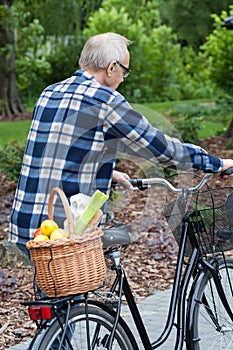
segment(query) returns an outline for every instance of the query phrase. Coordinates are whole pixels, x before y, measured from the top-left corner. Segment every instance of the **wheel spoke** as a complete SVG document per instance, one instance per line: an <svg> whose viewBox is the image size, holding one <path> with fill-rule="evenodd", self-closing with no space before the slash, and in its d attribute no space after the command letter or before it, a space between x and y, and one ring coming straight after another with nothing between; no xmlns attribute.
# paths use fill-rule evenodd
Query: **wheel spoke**
<svg viewBox="0 0 233 350"><path fill-rule="evenodd" d="M191 332L191 339L197 340L190 345L190 350L223 349L233 349L233 323L222 303L214 282L212 277L209 272L206 272L201 285L197 294L198 296L195 305L193 325L193 328ZM227 267L225 266L224 259L220 259L219 264L219 274L221 277L221 282L227 299L229 304L233 310L233 301L231 283L233 280L233 259L229 258L226 259Z"/></svg>

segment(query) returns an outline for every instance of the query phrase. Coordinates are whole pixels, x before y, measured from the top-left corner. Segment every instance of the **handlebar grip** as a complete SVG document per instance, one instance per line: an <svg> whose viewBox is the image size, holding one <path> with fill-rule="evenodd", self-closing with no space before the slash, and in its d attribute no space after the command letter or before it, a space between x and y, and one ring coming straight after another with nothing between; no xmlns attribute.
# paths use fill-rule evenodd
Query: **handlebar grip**
<svg viewBox="0 0 233 350"><path fill-rule="evenodd" d="M232 167L230 168L229 168L225 170L222 172L221 172L220 176L223 177L225 175L232 175L233 173L233 167Z"/></svg>
<svg viewBox="0 0 233 350"><path fill-rule="evenodd" d="M148 184L144 184L142 179L138 178L134 179L130 179L129 181L132 185L134 187L141 191L143 191L149 188ZM114 188L118 187L116 186L121 186L121 184L120 183L112 182L111 186Z"/></svg>
<svg viewBox="0 0 233 350"><path fill-rule="evenodd" d="M149 188L148 184L145 184L141 178L136 178L138 179L131 179L130 182L132 185L134 187L141 191L143 191Z"/></svg>
<svg viewBox="0 0 233 350"><path fill-rule="evenodd" d="M133 187L137 187L142 184L142 180L140 179L130 179L129 182L131 183ZM116 188L114 187L121 186L121 184L116 182L112 182L111 185L111 187Z"/></svg>
<svg viewBox="0 0 233 350"><path fill-rule="evenodd" d="M136 179L130 179L130 183L131 183L133 187L141 187L142 185L142 180L138 178Z"/></svg>

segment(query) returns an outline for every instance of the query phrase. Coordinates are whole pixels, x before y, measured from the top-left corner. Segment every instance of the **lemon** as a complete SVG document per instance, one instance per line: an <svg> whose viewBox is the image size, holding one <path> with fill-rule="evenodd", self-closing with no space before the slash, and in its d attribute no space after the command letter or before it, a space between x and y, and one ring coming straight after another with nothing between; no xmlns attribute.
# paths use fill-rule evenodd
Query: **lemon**
<svg viewBox="0 0 233 350"><path fill-rule="evenodd" d="M34 239L34 241L38 242L43 241L49 240L49 237L43 234L39 234L41 235L37 235Z"/></svg>
<svg viewBox="0 0 233 350"><path fill-rule="evenodd" d="M63 229L59 228L57 229L56 229L52 232L50 236L50 240L54 240L64 238L68 238L68 235Z"/></svg>
<svg viewBox="0 0 233 350"><path fill-rule="evenodd" d="M44 220L41 224L40 228L43 234L47 236L51 236L50 235L54 230L58 228L58 226L55 221L48 219L46 220Z"/></svg>

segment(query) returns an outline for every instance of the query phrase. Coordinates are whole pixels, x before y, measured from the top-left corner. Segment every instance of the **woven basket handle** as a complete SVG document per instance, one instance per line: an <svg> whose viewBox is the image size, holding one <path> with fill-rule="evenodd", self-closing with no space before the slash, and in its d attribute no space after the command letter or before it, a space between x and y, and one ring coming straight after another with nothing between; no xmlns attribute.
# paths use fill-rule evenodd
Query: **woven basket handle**
<svg viewBox="0 0 233 350"><path fill-rule="evenodd" d="M67 219L70 236L70 238L74 239L75 234L74 232L74 228L72 215L67 198L62 190L58 187L54 187L51 191L48 204L48 218L52 220L53 220L53 206L55 194L57 194L59 195L63 205L65 213Z"/></svg>

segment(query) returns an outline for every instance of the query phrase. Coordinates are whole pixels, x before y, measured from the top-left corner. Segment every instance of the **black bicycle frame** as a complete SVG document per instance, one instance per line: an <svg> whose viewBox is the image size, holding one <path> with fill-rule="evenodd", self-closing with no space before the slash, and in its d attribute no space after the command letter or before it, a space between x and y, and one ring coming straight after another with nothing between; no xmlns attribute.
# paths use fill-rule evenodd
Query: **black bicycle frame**
<svg viewBox="0 0 233 350"><path fill-rule="evenodd" d="M150 342L148 334L145 328L144 324L127 279L121 267L115 268L117 276L113 284L112 290L113 292L119 283L119 290L122 290L125 296L136 327L145 350L150 350L155 349L165 342L171 332L174 322L176 311L177 309L177 332L175 349L180 350L182 349L184 339L185 319L185 299L188 285L197 264L198 255L198 251L195 247L187 265L183 278L181 281L182 269L184 262L184 256L188 232L188 223L185 223L181 238L181 244L179 248L175 275L167 321L163 331L158 339L152 343ZM119 298L123 297L119 292Z"/></svg>
<svg viewBox="0 0 233 350"><path fill-rule="evenodd" d="M113 264L112 268L116 273L116 277L109 292L114 293L118 287L118 299L115 313L114 314L114 324L108 340L107 348L111 350L117 325L120 318L121 305L122 295L124 294L136 327L145 350L152 350L157 348L164 343L169 336L174 325L176 326L176 337L175 350L181 350L184 342L185 326L187 335L186 341L188 345L193 340L189 338L189 332L192 326L192 315L189 310L194 308L196 301L193 296L195 291L199 288L207 270L213 276L213 280L223 304L233 322L233 314L227 300L214 264L214 258L210 263L200 256L200 253L196 239L189 229L189 223L184 220L179 249L178 251L176 268L174 280L166 324L158 339L151 343L137 305L135 301L128 281L121 264ZM186 315L186 296L188 287L191 277L197 277L189 295L192 305L189 306L187 319L185 319ZM185 258L185 250L188 236L192 246L192 252L187 263L183 276L182 275L183 266L185 265L184 256ZM101 303L95 302L88 298L88 293L84 299L76 301L81 303L85 300L86 310L87 330L88 328L88 305L91 304L101 307ZM71 347L69 339L66 334L70 304L67 311L65 327L59 322L63 330L63 336L67 341ZM209 312L210 319L215 323L214 316ZM89 340L89 349L91 349L93 344L90 344L90 337L87 333ZM120 252L116 250L117 257L120 261L119 256ZM177 324L174 323L176 313L177 315ZM111 312L108 306L103 307ZM200 270L198 265L202 266ZM56 316L59 321L59 315Z"/></svg>
<svg viewBox="0 0 233 350"><path fill-rule="evenodd" d="M175 325L177 329L176 336L175 350L181 350L183 346L186 322L186 307L185 309L187 290L191 278L197 276L199 269L198 264L203 267L199 273L204 275L208 270L212 276L220 297L225 308L232 320L233 320L233 314L227 300L218 275L214 266L210 263L200 256L200 252L198 248L198 243L195 237L189 229L190 227L188 222L184 220L179 250L178 252L176 269L167 319L164 329L158 339L151 343L150 341L141 316L131 290L126 275L121 276L125 272L120 268L116 268L117 276L113 284L113 291L118 283L122 283L124 285L120 287L124 293L136 327L145 350L149 350L159 348L166 340L169 336L174 325ZM185 250L188 236L193 247L182 278L182 268L184 265ZM177 321L176 326L174 323L175 316L177 313ZM187 333L187 344L191 341ZM209 315L214 324L216 321ZM191 298L193 304L195 300ZM189 306L192 309L194 305ZM122 298L120 294L118 298ZM187 321L190 319L187 316Z"/></svg>

